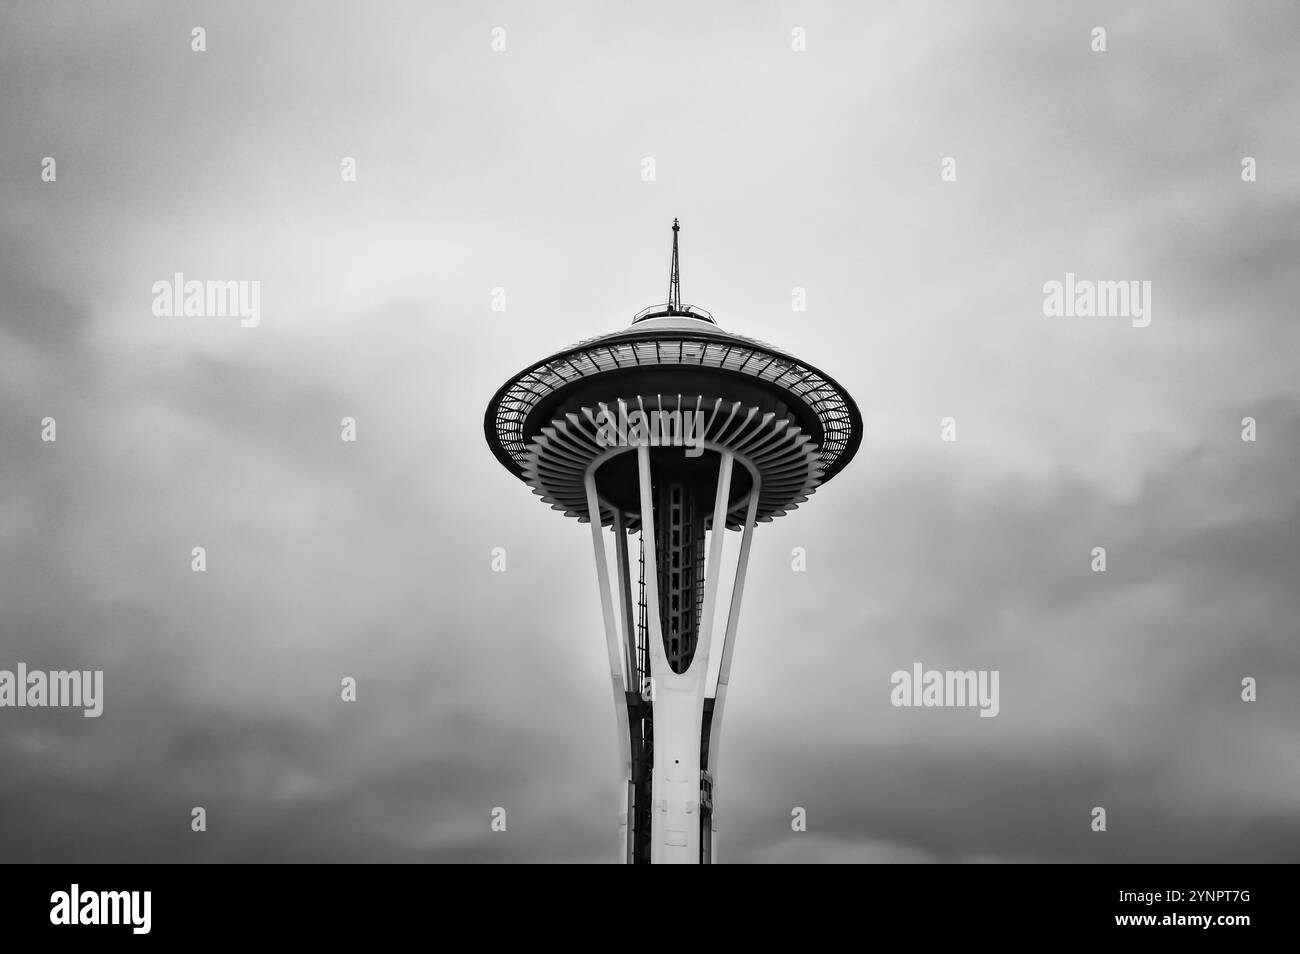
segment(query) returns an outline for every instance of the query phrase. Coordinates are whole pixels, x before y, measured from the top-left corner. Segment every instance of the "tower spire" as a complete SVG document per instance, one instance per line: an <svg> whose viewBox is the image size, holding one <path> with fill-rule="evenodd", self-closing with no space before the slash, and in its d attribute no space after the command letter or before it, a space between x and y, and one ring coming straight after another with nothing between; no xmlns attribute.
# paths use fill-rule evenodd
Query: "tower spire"
<svg viewBox="0 0 1300 954"><path fill-rule="evenodd" d="M679 265L678 242L679 222L676 217L672 226L673 236L673 241L668 308L669 314L680 314L681 306Z"/></svg>

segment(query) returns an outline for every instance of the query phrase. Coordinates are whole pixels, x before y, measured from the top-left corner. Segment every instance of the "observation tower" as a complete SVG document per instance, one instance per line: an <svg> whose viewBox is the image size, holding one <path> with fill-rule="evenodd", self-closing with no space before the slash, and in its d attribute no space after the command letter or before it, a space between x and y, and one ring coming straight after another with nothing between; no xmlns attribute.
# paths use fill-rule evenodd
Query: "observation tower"
<svg viewBox="0 0 1300 954"><path fill-rule="evenodd" d="M852 460L864 434L860 411L844 388L814 366L763 342L722 330L708 311L681 303L677 223L675 219L668 301L637 313L628 327L560 350L513 375L489 401L484 422L486 440L499 461L553 509L590 525L618 732L618 773L627 790L619 810L619 860L628 863L712 863L717 857L716 787L721 727L753 528L793 510ZM726 529L738 550L732 559Z"/></svg>

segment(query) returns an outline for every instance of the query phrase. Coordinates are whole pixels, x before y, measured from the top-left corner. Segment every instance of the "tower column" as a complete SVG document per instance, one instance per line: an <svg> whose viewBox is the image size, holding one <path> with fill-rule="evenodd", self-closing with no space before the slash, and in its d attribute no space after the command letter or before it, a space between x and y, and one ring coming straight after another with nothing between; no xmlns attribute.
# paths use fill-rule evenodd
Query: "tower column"
<svg viewBox="0 0 1300 954"><path fill-rule="evenodd" d="M632 809L630 784L632 776L628 717L623 657L618 629L615 620L608 562L602 530L601 511L594 478L595 468L594 462L586 471L584 478L588 515L590 520L605 634L610 675L614 696L617 726L619 787L621 805L618 812L619 830L619 856L625 863L630 859L629 842L629 822Z"/></svg>
<svg viewBox="0 0 1300 954"><path fill-rule="evenodd" d="M752 488L748 504L724 635L714 703L710 721L708 745L708 771L712 780L714 809L711 828L710 862L717 863L718 858L717 787L722 717L725 705L731 665L734 654L736 634L753 532L756 524L757 509L762 485L760 475L756 469L751 468Z"/></svg>

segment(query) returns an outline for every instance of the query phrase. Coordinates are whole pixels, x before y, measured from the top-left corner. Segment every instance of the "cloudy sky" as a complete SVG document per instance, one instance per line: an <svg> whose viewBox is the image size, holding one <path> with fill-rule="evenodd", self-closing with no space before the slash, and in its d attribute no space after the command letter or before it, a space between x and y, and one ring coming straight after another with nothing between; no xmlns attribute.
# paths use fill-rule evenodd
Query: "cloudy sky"
<svg viewBox="0 0 1300 954"><path fill-rule="evenodd" d="M1300 861L1300 270L1299 12L1288 2L1216 3L230 3L0 3L0 667L104 669L105 712L0 708L0 861L609 861L614 851L615 739L588 533L541 504L491 456L481 432L485 402L512 372L573 341L616 329L664 295L670 220L682 218L683 298L713 311L723 327L794 351L844 383L863 409L867 433L856 461L796 512L757 532L728 707L718 809L724 861ZM1000 670L1001 714L890 706L890 674L912 667ZM1152 282L1151 322L1043 316L1043 285L1065 277ZM154 315L152 285L177 273L200 280L261 281L261 321ZM357 678L358 702L340 701L342 677ZM1091 572L1093 547L1107 547L1107 573ZM193 806L207 809L207 832L189 830ZM357 442L340 441L342 417L357 419ZM191 572L192 547L206 547L207 572ZM508 572L491 572L492 548L506 548ZM807 573L790 571L795 546L807 549ZM1246 676L1258 678L1258 702L1241 701ZM1090 830L1094 806L1107 809L1107 832ZM507 831L490 830L492 808L507 809ZM790 830L793 807L807 810L807 832ZM1091 51L1093 27L1106 27L1106 53ZM956 158L957 181L940 180L942 158ZM945 416L956 419L957 442L939 440ZM807 311L791 311L792 288L806 288Z"/></svg>

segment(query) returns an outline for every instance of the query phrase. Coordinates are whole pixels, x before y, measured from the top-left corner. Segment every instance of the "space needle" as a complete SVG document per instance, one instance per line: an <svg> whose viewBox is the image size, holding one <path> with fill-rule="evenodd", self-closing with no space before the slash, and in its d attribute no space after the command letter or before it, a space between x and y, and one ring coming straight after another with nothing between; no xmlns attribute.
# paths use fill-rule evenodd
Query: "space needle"
<svg viewBox="0 0 1300 954"><path fill-rule="evenodd" d="M770 345L722 330L709 312L681 302L678 239L680 225L674 220L668 300L637 313L628 327L559 350L510 377L488 403L484 423L486 439L497 459L553 509L590 525L618 735L618 776L625 789L619 807L618 860L627 863L713 863L717 858L717 789L720 735L754 526L790 512L849 464L864 434L860 412L846 390L818 368ZM611 422L630 422L632 432L611 440ZM728 537L738 549L732 564Z"/></svg>

